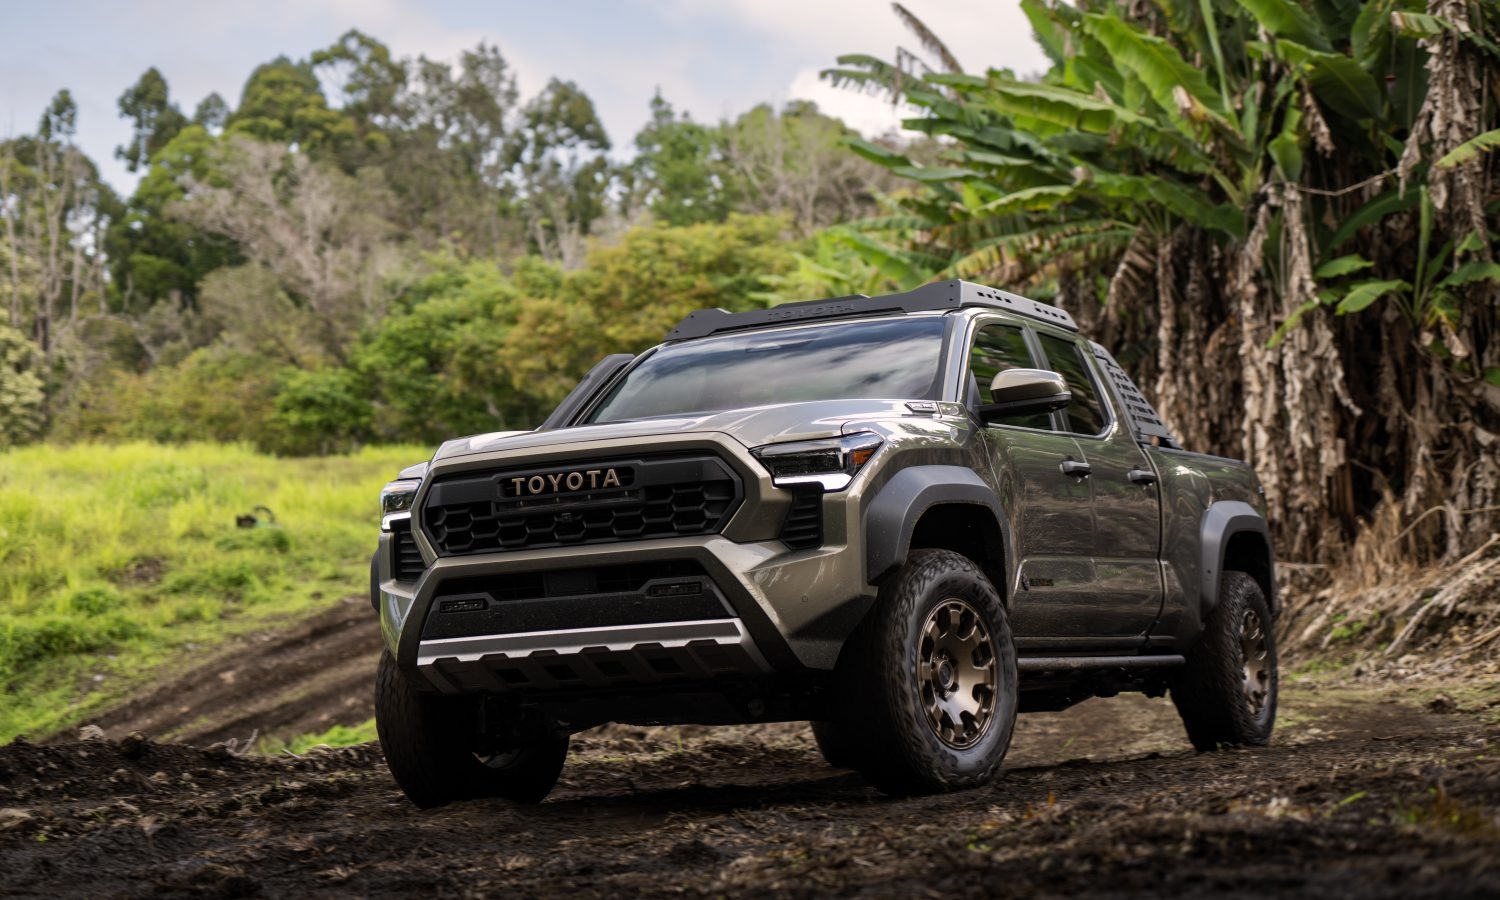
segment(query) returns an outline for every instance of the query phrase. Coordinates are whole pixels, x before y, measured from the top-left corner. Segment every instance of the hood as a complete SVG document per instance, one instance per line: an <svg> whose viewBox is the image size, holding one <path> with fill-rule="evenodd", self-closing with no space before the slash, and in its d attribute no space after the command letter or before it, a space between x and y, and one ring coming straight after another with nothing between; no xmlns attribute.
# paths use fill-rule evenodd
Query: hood
<svg viewBox="0 0 1500 900"><path fill-rule="evenodd" d="M847 400L782 404L726 411L693 417L659 418L531 432L500 432L478 435L444 443L433 461L472 454L525 449L586 442L606 442L651 436L714 432L725 434L749 448L766 444L834 437L841 434L843 425L852 420L911 417L915 415L904 401L872 400Z"/></svg>

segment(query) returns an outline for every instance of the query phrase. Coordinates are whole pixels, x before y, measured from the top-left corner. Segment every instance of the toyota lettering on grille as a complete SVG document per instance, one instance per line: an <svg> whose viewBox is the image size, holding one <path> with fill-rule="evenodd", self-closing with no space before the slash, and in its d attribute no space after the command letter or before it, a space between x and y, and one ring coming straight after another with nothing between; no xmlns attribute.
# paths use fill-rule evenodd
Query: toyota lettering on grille
<svg viewBox="0 0 1500 900"><path fill-rule="evenodd" d="M622 487L620 472L614 467L604 468L584 469L533 475L509 477L502 480L502 493L508 497L522 497L566 493Z"/></svg>

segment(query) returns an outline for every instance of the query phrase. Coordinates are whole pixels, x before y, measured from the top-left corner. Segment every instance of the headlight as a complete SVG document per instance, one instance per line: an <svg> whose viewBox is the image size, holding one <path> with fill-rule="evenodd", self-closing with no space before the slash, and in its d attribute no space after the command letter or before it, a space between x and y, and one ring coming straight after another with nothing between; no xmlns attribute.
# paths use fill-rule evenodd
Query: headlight
<svg viewBox="0 0 1500 900"><path fill-rule="evenodd" d="M420 480L397 480L386 484L380 491L380 502L381 526L383 531L389 531L393 521L410 517L413 501L421 482Z"/></svg>
<svg viewBox="0 0 1500 900"><path fill-rule="evenodd" d="M882 439L873 433L866 432L833 439L769 445L753 449L752 453L771 474L777 487L819 483L828 491L841 491L849 485L860 468L872 457L882 444Z"/></svg>

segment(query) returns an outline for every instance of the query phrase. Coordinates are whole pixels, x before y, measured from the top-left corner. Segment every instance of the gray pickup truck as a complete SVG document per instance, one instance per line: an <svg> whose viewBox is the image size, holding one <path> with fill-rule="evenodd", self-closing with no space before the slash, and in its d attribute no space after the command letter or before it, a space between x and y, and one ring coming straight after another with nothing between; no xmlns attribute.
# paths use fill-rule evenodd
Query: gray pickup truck
<svg viewBox="0 0 1500 900"><path fill-rule="evenodd" d="M655 349L601 361L539 429L456 439L385 487L371 590L385 639L376 682L377 729L395 782L421 808L482 796L537 803L556 785L572 734L609 722L646 724L810 721L825 759L898 796L984 785L1005 758L1017 712L1053 710L1127 690L1171 696L1197 749L1266 743L1277 705L1273 560L1261 487L1245 463L1184 451L1107 349L1082 338L1066 311L1002 291L953 280L894 295L802 302L742 313L693 312Z"/></svg>

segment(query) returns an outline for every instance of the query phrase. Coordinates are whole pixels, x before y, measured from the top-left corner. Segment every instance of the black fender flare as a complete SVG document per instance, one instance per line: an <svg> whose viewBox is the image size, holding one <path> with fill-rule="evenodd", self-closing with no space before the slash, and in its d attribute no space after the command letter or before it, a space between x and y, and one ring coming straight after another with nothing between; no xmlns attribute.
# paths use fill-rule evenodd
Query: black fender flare
<svg viewBox="0 0 1500 900"><path fill-rule="evenodd" d="M867 582L872 584L905 560L916 524L928 510L937 505L964 504L982 506L992 515L1002 537L1002 551L1008 575L1014 564L1013 542L1008 520L994 490L970 469L951 465L924 465L906 468L896 474L881 488L864 512L865 564ZM996 585L1004 596L1009 585Z"/></svg>
<svg viewBox="0 0 1500 900"><path fill-rule="evenodd" d="M1220 501L1207 508L1200 526L1200 622L1217 605L1220 581L1224 570L1225 556L1231 538L1240 534L1249 533L1257 535L1264 545L1267 556L1267 601L1274 618L1279 612L1274 583L1274 559L1268 524L1264 517L1249 504L1242 501Z"/></svg>

